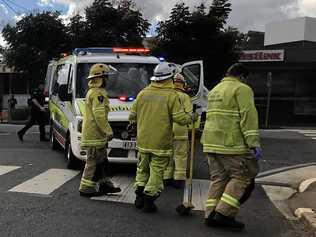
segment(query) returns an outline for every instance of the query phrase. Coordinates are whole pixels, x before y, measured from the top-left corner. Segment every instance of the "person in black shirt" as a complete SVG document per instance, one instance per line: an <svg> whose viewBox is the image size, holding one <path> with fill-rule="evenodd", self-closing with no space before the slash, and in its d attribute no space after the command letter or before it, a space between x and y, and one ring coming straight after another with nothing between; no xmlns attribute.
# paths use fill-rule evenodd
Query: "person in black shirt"
<svg viewBox="0 0 316 237"><path fill-rule="evenodd" d="M37 89L33 92L31 99L31 115L30 119L24 128L17 132L18 137L23 143L23 137L27 130L37 123L39 124L40 137L40 141L49 141L45 134L45 109L44 107L45 97L43 93L44 89L44 85L40 84Z"/></svg>

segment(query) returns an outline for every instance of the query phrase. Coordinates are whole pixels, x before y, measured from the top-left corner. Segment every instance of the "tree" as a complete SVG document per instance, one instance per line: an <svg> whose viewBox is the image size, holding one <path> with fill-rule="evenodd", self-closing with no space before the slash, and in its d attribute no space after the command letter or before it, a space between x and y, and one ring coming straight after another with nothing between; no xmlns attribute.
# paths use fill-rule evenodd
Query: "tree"
<svg viewBox="0 0 316 237"><path fill-rule="evenodd" d="M8 25L2 30L3 38L7 41L8 45L7 49L4 52L5 62L10 66L15 68L16 70L24 72L31 80L32 87L34 88L39 82L44 80L47 65L50 60L69 48L68 38L66 33L66 29L59 16L61 15L57 12L42 12L44 13L30 14L24 17L13 26Z"/></svg>
<svg viewBox="0 0 316 237"><path fill-rule="evenodd" d="M133 7L136 5L130 0L125 0L117 1L117 6L114 6L113 2L108 0L95 0L92 5L85 9L86 25L86 31L85 33L89 35L88 40L85 40L86 46L138 46L142 45L142 40L149 28L149 24L147 20L143 19L141 12Z"/></svg>
<svg viewBox="0 0 316 237"><path fill-rule="evenodd" d="M209 87L213 86L217 81L221 79L227 69L233 62L237 61L239 55L236 49L236 45L239 35L237 30L232 28L224 28L230 11L230 3L226 0L215 0L208 10L203 3L197 6L191 13L188 8L184 3L176 4L172 10L168 19L159 23L155 45L153 51L157 56L161 55L165 56L167 60L174 61L178 63L183 63L187 61L202 59L205 65L206 85Z"/></svg>

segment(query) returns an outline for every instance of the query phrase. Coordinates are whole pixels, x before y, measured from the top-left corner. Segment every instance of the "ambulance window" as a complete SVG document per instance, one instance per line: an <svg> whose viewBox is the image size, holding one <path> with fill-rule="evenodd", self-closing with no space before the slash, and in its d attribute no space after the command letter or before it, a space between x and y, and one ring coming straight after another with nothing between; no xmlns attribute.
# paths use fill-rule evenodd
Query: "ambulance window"
<svg viewBox="0 0 316 237"><path fill-rule="evenodd" d="M72 93L72 88L73 74L73 69L72 65L70 65L70 69L68 83L68 93Z"/></svg>
<svg viewBox="0 0 316 237"><path fill-rule="evenodd" d="M187 90L190 96L194 96L198 93L199 89L200 80L201 74L201 68L199 64L191 64L193 65L189 65L182 68L182 72L184 77L187 84Z"/></svg>
<svg viewBox="0 0 316 237"><path fill-rule="evenodd" d="M118 71L110 74L107 80L107 84L106 89L110 98L118 98L121 96L127 96L136 97L140 90L147 86L150 82L150 78L153 74L153 71L156 64L136 63L107 63ZM86 93L88 89L88 82L87 77L89 73L90 68L94 63L79 63L77 67L76 90L76 96L80 98L84 98Z"/></svg>
<svg viewBox="0 0 316 237"><path fill-rule="evenodd" d="M67 84L68 80L70 65L68 64L61 64L63 65L58 65L54 75L53 82L53 90L52 94L55 95L59 94L58 93L58 90L60 85L64 85Z"/></svg>

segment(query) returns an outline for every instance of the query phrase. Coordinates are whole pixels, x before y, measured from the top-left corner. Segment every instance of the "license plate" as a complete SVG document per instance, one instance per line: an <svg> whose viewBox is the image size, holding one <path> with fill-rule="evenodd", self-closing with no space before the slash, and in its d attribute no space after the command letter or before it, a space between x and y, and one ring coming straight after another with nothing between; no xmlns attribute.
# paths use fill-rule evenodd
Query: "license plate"
<svg viewBox="0 0 316 237"><path fill-rule="evenodd" d="M130 150L135 150L136 148L136 142L134 141L124 141L123 144L123 149Z"/></svg>

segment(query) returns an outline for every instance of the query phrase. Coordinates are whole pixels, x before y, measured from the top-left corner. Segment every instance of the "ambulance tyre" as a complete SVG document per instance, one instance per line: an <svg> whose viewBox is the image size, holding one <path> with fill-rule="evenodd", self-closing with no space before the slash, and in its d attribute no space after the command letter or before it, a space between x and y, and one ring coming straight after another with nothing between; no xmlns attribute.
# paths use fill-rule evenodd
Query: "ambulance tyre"
<svg viewBox="0 0 316 237"><path fill-rule="evenodd" d="M52 128L51 126L50 133L50 145L52 150L60 150L61 146L60 145L56 139L52 129Z"/></svg>
<svg viewBox="0 0 316 237"><path fill-rule="evenodd" d="M77 170L81 168L81 163L79 159L75 157L74 153L73 155L71 144L69 138L68 138L66 142L65 156L67 160L67 168L70 169Z"/></svg>

